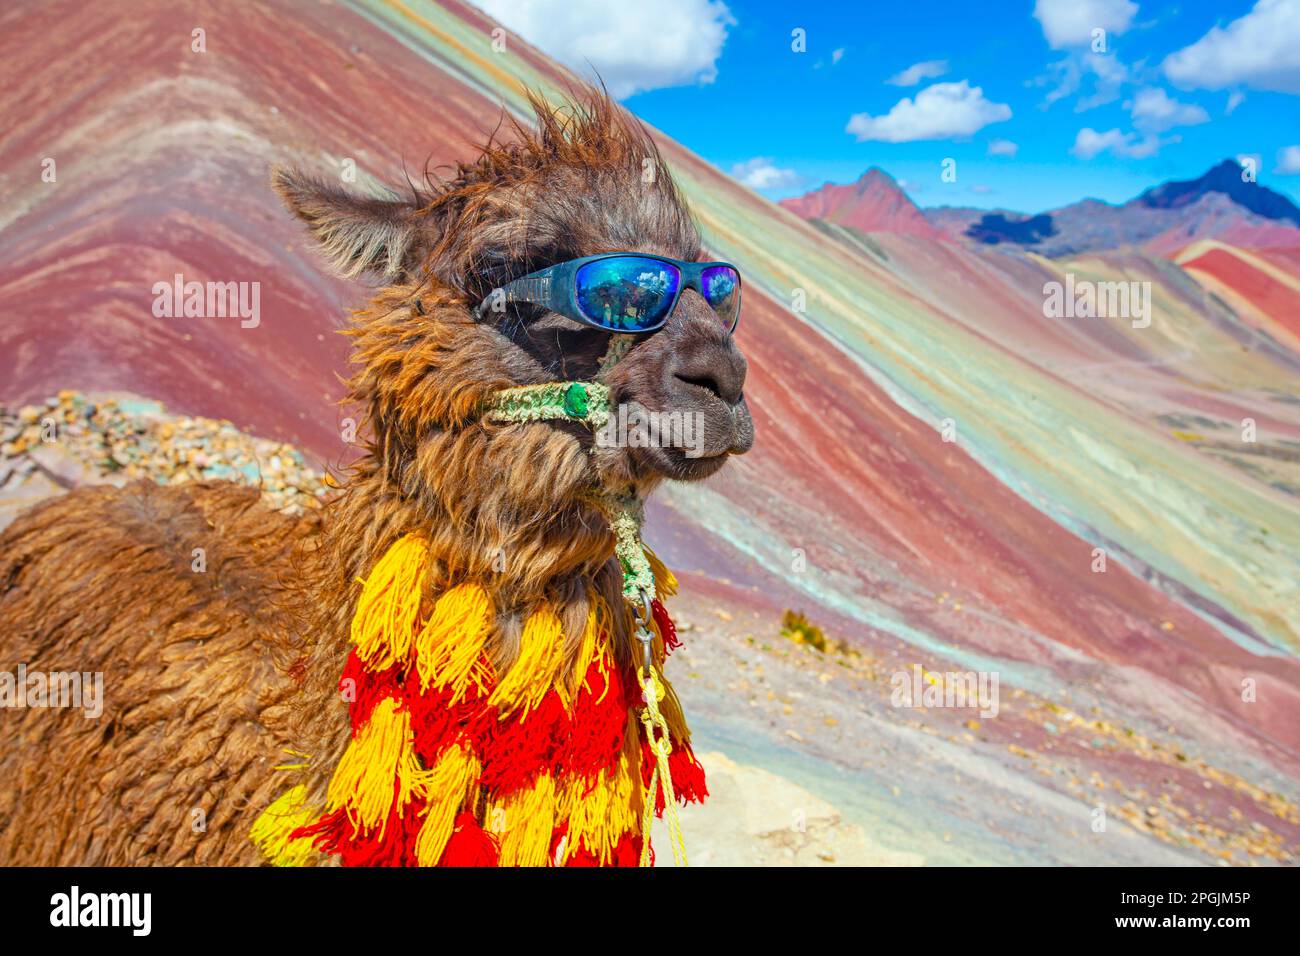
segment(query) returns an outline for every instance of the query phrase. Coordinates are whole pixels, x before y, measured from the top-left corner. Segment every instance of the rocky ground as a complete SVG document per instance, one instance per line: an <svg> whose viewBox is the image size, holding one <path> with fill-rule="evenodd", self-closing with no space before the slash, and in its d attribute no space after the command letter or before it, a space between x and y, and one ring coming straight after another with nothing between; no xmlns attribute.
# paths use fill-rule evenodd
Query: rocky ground
<svg viewBox="0 0 1300 956"><path fill-rule="evenodd" d="M314 506L326 487L322 475L307 466L301 454L291 446L243 434L228 422L167 414L159 403L126 395L85 396L73 391L63 391L41 403L14 408L0 407L0 528L9 523L17 512L43 498L85 484L122 483L142 476L170 484L209 479L227 479L260 486L275 507L291 512Z"/></svg>
<svg viewBox="0 0 1300 956"><path fill-rule="evenodd" d="M924 684L943 687L942 662L919 660L916 647L862 642L824 634L811 622L759 613L705 581L686 579L673 607L685 646L676 651L668 669L691 718L696 749L707 767L712 799L682 815L692 865L1151 864L1259 864L1296 862L1300 812L1285 780L1261 776L1250 754L1213 753L1188 730L1128 720L1096 679L1048 689L1002 684L996 721L969 710L898 702L894 684L919 663ZM35 502L83 484L118 483L141 476L168 483L220 478L260 485L276 507L291 511L315 507L328 484L293 447L243 434L226 422L172 415L156 403L126 395L85 396L66 390L40 404L0 409L0 528ZM672 863L662 822L656 841L661 865Z"/></svg>

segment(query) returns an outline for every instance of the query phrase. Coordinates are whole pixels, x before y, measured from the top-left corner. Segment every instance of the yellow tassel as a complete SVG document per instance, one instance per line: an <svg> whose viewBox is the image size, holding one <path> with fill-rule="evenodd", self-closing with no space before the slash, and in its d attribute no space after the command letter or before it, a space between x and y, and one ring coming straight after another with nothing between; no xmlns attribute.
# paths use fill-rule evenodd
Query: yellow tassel
<svg viewBox="0 0 1300 956"><path fill-rule="evenodd" d="M607 689L609 660L606 651L608 634L611 626L608 609L603 599L597 595L593 595L583 635L583 639L566 684L558 688L565 710L571 710L573 699L581 688L586 685L588 671L593 661L598 663Z"/></svg>
<svg viewBox="0 0 1300 956"><path fill-rule="evenodd" d="M418 621L428 557L426 541L418 535L408 534L396 541L376 564L365 582L351 623L351 638L362 660L372 669L381 670L407 659Z"/></svg>
<svg viewBox="0 0 1300 956"><path fill-rule="evenodd" d="M678 589L678 580L649 547L645 547L644 550L656 583L656 595L661 602L676 594Z"/></svg>
<svg viewBox="0 0 1300 956"><path fill-rule="evenodd" d="M420 787L429 797L415 847L417 859L421 866L436 866L453 831L456 816L463 806L472 805L476 800L480 770L479 761L467 750L459 746L452 746L440 757L432 770L420 775Z"/></svg>
<svg viewBox="0 0 1300 956"><path fill-rule="evenodd" d="M556 820L557 800L554 780L549 773L541 773L532 787L515 791L491 808L488 815L488 827L501 836L499 866L545 866L549 861L550 845Z"/></svg>
<svg viewBox="0 0 1300 956"><path fill-rule="evenodd" d="M415 639L416 663L422 690L427 690L429 686L450 687L454 690L453 702L459 702L471 686L484 687L491 678L482 654L491 624L491 602L485 590L477 585L460 585L445 592L437 601L433 611Z"/></svg>
<svg viewBox="0 0 1300 956"><path fill-rule="evenodd" d="M589 781L577 780L567 786L561 805L561 817L567 816L569 826L562 862L566 862L577 849L580 843L605 866L611 862L614 849L625 835L639 829L642 804L641 785L634 778L628 755L624 751L612 771L601 771L597 776L595 785L589 792L586 788Z"/></svg>
<svg viewBox="0 0 1300 956"><path fill-rule="evenodd" d="M563 633L561 621L549 606L541 606L529 616L523 627L518 658L501 679L489 698L489 704L498 708L500 718L504 719L520 707L523 711L522 717L539 705L549 690L556 684L563 661Z"/></svg>
<svg viewBox="0 0 1300 956"><path fill-rule="evenodd" d="M293 831L314 821L317 815L317 809L307 805L307 786L297 785L284 793L266 808L257 818L250 831L250 836L268 861L277 866L303 866L311 863L317 854L310 839L289 840L289 836Z"/></svg>
<svg viewBox="0 0 1300 956"><path fill-rule="evenodd" d="M368 721L348 745L336 769L327 791L327 804L330 811L346 807L349 818L365 832L379 826L381 839L394 801L396 780L397 807L404 808L419 783L421 772L415 751L408 713L398 709L398 702L390 696L377 703Z"/></svg>

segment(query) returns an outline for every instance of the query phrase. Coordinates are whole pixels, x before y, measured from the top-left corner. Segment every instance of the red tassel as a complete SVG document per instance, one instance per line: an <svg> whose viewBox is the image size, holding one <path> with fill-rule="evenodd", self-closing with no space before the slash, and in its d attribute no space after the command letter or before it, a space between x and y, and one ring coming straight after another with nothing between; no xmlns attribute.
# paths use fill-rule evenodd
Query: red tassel
<svg viewBox="0 0 1300 956"><path fill-rule="evenodd" d="M482 741L486 739L496 719L495 711L487 706L486 700L473 691L458 703L452 704L453 691L449 688L430 688L421 692L418 675L413 668L406 678L404 689L407 706L411 716L412 730L416 752L425 767L434 767L445 749L455 743L469 743L471 750L482 759Z"/></svg>
<svg viewBox="0 0 1300 956"><path fill-rule="evenodd" d="M503 795L533 784L540 772L553 768L556 750L569 735L571 721L556 691L551 690L544 697L540 705L523 719L512 715L501 721L493 712L493 719L482 728L481 747L481 784L488 790Z"/></svg>
<svg viewBox="0 0 1300 956"><path fill-rule="evenodd" d="M562 744L557 763L560 773L592 778L601 770L610 768L617 760L622 748L626 728L628 705L617 668L607 667L608 677L602 676L600 668L593 662L575 702L572 720Z"/></svg>
<svg viewBox="0 0 1300 956"><path fill-rule="evenodd" d="M352 734L355 738L359 729L367 723L375 706L386 697L402 698L400 669L396 666L377 672L367 669L354 648L348 658L339 680L339 691L348 702Z"/></svg>
<svg viewBox="0 0 1300 956"><path fill-rule="evenodd" d="M423 801L417 798L409 803L400 814L395 805L384 827L382 840L378 830L368 833L359 832L342 808L324 816L321 820L294 831L290 838L310 837L315 847L323 852L338 855L343 866L392 867L418 866L415 850L416 839L422 824Z"/></svg>
<svg viewBox="0 0 1300 956"><path fill-rule="evenodd" d="M640 866L641 837L633 832L623 836L614 847L608 865L615 867L625 867L634 868ZM565 863L566 867L584 868L601 866L600 860L580 841L578 846L571 851ZM651 847L650 861L653 866L654 853Z"/></svg>
<svg viewBox="0 0 1300 956"><path fill-rule="evenodd" d="M578 846L569 854L565 862L565 867L582 868L593 868L601 866L599 861L594 854L588 851L585 845L580 842Z"/></svg>
<svg viewBox="0 0 1300 956"><path fill-rule="evenodd" d="M682 642L678 639L675 625L664 606L657 597L652 602L652 614L665 645L665 657L670 652L682 646Z"/></svg>
<svg viewBox="0 0 1300 956"><path fill-rule="evenodd" d="M704 768L697 760L690 746L674 740L674 750L669 756L669 771L673 782L674 792L681 804L693 803L702 803L708 795Z"/></svg>
<svg viewBox="0 0 1300 956"><path fill-rule="evenodd" d="M611 865L617 867L634 868L639 866L642 840L640 835L628 833L620 840L613 852ZM649 862L653 867L654 859L653 847L650 847Z"/></svg>
<svg viewBox="0 0 1300 956"><path fill-rule="evenodd" d="M679 804L684 805L692 802L701 803L708 795L704 770L689 746L672 737L672 751L668 757L669 772L672 780L673 790ZM652 772L656 764L655 757L643 736L641 758L642 787L649 787ZM664 788L658 785L656 796L656 815L661 815L665 806Z"/></svg>
<svg viewBox="0 0 1300 956"><path fill-rule="evenodd" d="M438 864L439 867L494 867L498 864L499 849L496 839L480 827L472 813L466 811L459 814L456 819L453 832Z"/></svg>

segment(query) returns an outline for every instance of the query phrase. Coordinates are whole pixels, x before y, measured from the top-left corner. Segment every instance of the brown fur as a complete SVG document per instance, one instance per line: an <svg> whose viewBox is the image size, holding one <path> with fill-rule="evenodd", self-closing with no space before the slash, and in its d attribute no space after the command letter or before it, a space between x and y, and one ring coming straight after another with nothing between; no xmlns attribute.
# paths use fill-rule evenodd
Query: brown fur
<svg viewBox="0 0 1300 956"><path fill-rule="evenodd" d="M516 656L520 622L544 600L560 609L571 660L595 594L616 609L613 640L619 657L631 661L631 638L610 531L595 501L612 486L647 493L664 477L702 477L753 440L740 389L744 361L700 297L684 295L667 329L637 343L606 379L616 395L658 408L700 405L724 433L703 462L659 450L593 449L590 433L551 423L499 426L480 421L482 400L501 387L593 375L609 335L524 308L495 324L474 322L468 309L506 280L559 260L619 248L697 258L700 240L655 148L642 129L602 95L588 93L572 109L553 112L537 101L538 130L511 125L511 142L490 141L477 161L408 198L354 196L282 169L275 187L315 234L336 270L377 275L392 282L353 318L354 366L347 401L363 410L369 438L340 490L317 515L294 519L269 511L253 490L217 482L170 489L147 484L76 492L32 510L0 536L0 669L103 671L105 716L93 721L74 710L0 711L0 864L257 863L247 828L270 799L300 780L319 798L348 737L347 710L337 691L359 579L400 535L419 530L432 541L427 602L453 583L479 582L491 593L499 620L488 649L499 672ZM303 771L276 771L288 748L309 755ZM679 707L670 694L664 710L676 733L687 735ZM207 551L207 572L190 570L194 547Z"/></svg>

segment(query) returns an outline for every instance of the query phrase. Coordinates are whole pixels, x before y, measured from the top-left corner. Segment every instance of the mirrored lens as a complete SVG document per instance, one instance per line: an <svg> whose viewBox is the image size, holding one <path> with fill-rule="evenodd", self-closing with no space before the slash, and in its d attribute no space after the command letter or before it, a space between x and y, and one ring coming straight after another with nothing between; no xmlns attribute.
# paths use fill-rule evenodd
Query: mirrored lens
<svg viewBox="0 0 1300 956"><path fill-rule="evenodd" d="M681 277L678 268L668 263L636 256L619 256L595 261L581 267L576 274L576 298L578 306L584 316L606 328L617 331L641 331L661 324L679 289Z"/></svg>
<svg viewBox="0 0 1300 956"><path fill-rule="evenodd" d="M738 274L735 269L725 266L717 266L704 269L700 277L704 298L715 311L729 331L735 328L738 317L740 305L740 282Z"/></svg>

